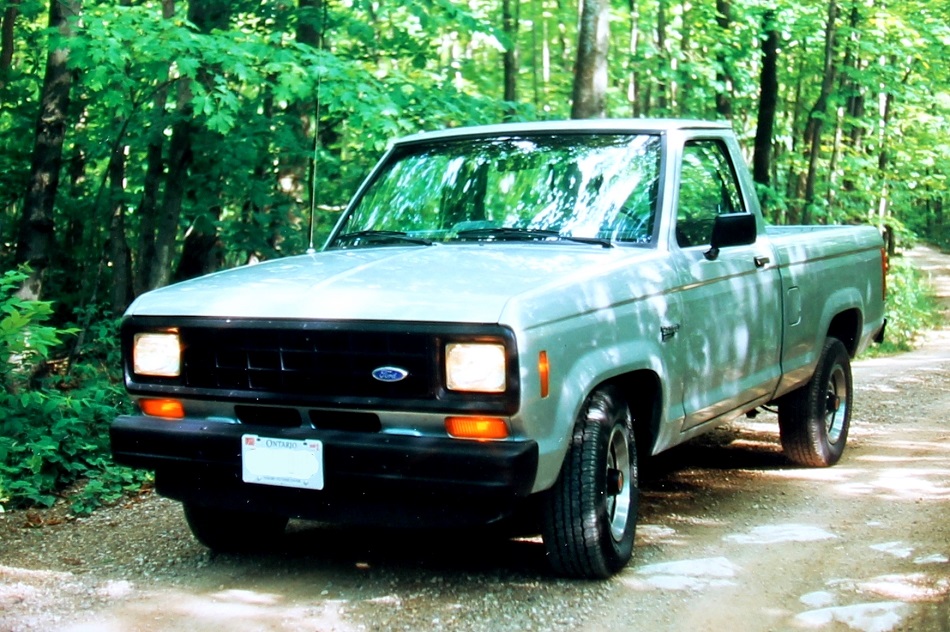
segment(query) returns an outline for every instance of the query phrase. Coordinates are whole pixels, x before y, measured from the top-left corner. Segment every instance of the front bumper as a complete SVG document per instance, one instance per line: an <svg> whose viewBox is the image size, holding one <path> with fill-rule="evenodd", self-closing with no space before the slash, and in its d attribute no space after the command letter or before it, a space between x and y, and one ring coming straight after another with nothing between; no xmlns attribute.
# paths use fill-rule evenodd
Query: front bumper
<svg viewBox="0 0 950 632"><path fill-rule="evenodd" d="M129 466L155 470L157 492L174 499L212 507L272 513L335 522L419 526L489 523L511 514L531 492L537 471L539 446L533 441L482 442L443 438L292 428L276 428L196 420L172 421L145 416L119 416L109 428L114 461ZM320 439L323 443L325 488L319 491L251 484L242 482L241 436L248 433L283 439Z"/></svg>

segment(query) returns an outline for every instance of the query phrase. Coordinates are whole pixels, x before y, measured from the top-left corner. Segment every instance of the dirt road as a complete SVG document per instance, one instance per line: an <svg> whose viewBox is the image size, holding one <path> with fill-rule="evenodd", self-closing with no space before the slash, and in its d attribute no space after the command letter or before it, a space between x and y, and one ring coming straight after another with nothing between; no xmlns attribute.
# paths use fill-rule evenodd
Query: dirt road
<svg viewBox="0 0 950 632"><path fill-rule="evenodd" d="M862 360L855 364L855 405L848 450L839 465L823 471L790 467L781 454L774 415L765 414L669 452L645 464L640 524L634 561L618 576L606 582L567 581L549 577L538 540L506 541L464 533L425 534L329 529L296 522L279 551L255 556L212 556L191 538L176 504L150 495L84 519L26 529L27 522L54 522L58 513L0 513L0 630L231 630L714 630L802 630L882 632L890 630L950 630L950 329L934 333L921 350L893 358ZM915 250L914 258L935 275L945 301L950 301L950 258Z"/></svg>

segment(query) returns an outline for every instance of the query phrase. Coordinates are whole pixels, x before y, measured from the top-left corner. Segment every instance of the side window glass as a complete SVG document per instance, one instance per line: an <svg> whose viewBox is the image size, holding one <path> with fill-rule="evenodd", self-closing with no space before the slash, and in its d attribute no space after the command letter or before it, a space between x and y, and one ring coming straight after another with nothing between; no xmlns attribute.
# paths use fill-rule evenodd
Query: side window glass
<svg viewBox="0 0 950 632"><path fill-rule="evenodd" d="M683 248L710 244L715 217L720 214L744 212L735 177L727 156L726 149L719 140L690 141L684 146L676 222L676 237L678 245Z"/></svg>

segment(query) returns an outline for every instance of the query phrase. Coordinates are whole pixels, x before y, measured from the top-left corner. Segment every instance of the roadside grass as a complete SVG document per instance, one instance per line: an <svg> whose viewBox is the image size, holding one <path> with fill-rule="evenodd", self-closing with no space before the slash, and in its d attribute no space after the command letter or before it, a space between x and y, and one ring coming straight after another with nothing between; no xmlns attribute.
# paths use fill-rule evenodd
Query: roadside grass
<svg viewBox="0 0 950 632"><path fill-rule="evenodd" d="M913 350L920 344L922 333L939 327L944 323L936 296L936 290L930 277L904 258L891 259L887 280L887 294L885 304L885 313L888 321L884 343L872 346L868 351L870 356L884 356Z"/></svg>

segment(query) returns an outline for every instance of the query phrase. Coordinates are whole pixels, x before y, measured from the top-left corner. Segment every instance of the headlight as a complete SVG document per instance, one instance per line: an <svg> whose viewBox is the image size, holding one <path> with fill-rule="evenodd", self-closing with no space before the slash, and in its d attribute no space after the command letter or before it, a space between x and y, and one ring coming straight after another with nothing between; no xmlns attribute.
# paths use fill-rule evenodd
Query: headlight
<svg viewBox="0 0 950 632"><path fill-rule="evenodd" d="M487 343L451 343L446 345L446 366L447 388L453 391L500 393L506 391L506 357L504 345Z"/></svg>
<svg viewBox="0 0 950 632"><path fill-rule="evenodd" d="M180 360L181 352L180 341L177 333L139 333L134 335L133 348L133 372L140 375L166 377L176 377L180 375L181 364Z"/></svg>

